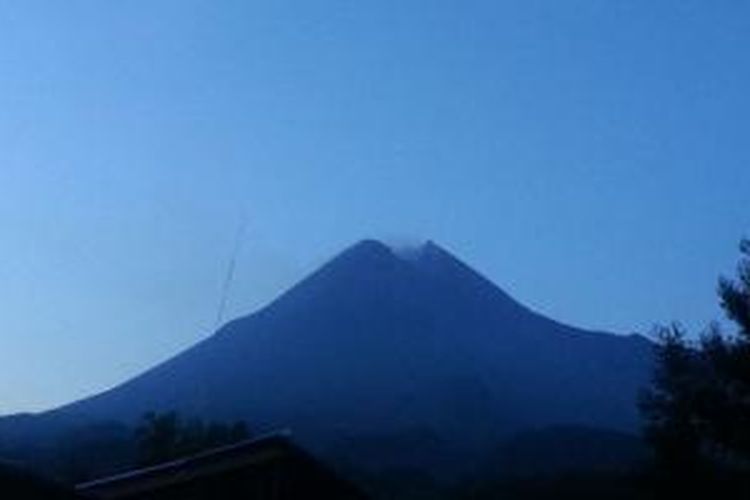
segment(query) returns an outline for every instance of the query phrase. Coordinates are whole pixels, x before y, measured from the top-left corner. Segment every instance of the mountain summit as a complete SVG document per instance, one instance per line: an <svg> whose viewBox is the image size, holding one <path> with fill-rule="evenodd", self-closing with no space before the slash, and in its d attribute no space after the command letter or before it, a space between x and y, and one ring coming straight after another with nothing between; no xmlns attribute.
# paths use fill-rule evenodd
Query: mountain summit
<svg viewBox="0 0 750 500"><path fill-rule="evenodd" d="M651 346L645 338L592 332L560 324L531 311L432 241L410 252L397 252L377 241L365 240L350 247L258 312L228 323L212 336L166 362L109 391L49 412L45 418L133 421L148 410L175 410L212 419L244 418L256 429L290 428L301 442L323 451L352 436L427 435L445 449L474 452L516 431L553 425L582 425L628 431L637 428L636 394L650 374Z"/></svg>

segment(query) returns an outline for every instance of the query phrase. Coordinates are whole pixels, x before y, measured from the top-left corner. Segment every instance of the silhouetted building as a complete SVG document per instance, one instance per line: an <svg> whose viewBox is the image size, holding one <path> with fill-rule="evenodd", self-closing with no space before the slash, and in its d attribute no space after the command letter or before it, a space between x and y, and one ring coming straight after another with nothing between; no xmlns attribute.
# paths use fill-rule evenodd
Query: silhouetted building
<svg viewBox="0 0 750 500"><path fill-rule="evenodd" d="M255 500L316 499L336 500L363 499L367 497L353 485L337 476L334 472L280 435L274 435L245 441L166 463L77 485L77 490L86 497L94 499L153 500Z"/></svg>

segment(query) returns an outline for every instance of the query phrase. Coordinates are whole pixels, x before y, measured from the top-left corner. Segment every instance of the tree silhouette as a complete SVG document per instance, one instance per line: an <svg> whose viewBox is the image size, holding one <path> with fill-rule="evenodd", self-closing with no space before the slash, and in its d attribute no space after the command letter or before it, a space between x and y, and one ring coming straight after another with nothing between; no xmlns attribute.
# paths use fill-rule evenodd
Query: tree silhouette
<svg viewBox="0 0 750 500"><path fill-rule="evenodd" d="M688 341L684 332L678 325L659 330L661 343L658 349L657 366L651 387L644 392L640 406L646 421L645 431L646 439L653 447L660 470L670 477L680 476L684 479L727 478L747 477L750 472L750 241L744 240L740 247L742 255L735 280L720 278L718 290L721 304L728 317L737 327L736 331L726 334L714 324L695 341Z"/></svg>
<svg viewBox="0 0 750 500"><path fill-rule="evenodd" d="M136 428L135 433L138 450L138 464L142 466L153 465L196 453L212 448L237 442L248 438L249 434L246 424L240 421L230 424L212 422L207 424L196 418L185 420L177 413L173 412L159 413L150 412L144 415L141 422Z"/></svg>

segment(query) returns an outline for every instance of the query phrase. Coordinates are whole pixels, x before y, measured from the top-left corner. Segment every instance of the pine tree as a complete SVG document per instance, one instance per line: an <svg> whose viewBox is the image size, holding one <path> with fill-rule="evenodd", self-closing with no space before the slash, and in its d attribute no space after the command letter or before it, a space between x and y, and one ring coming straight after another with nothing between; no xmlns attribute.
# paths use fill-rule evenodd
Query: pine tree
<svg viewBox="0 0 750 500"><path fill-rule="evenodd" d="M750 472L750 241L746 240L740 245L742 255L735 280L724 278L720 279L718 292L722 306L731 322L736 326L736 331L725 333L715 324L694 343L687 340L684 331L676 326L661 329L659 333L661 341L657 354L657 365L652 385L642 396L641 409L646 421L645 432L647 441L652 445L661 471L672 477L690 478L747 476Z"/></svg>

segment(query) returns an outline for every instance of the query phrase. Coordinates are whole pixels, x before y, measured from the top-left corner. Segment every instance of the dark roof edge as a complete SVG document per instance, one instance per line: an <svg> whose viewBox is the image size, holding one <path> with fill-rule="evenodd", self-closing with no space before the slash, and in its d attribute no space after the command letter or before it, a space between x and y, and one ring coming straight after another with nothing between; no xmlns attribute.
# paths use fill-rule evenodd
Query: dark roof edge
<svg viewBox="0 0 750 500"><path fill-rule="evenodd" d="M133 479L170 470L176 468L197 464L205 460L218 457L247 448L251 448L261 445L279 442L287 446L294 446L289 440L293 433L288 428L264 434L232 444L214 448L170 461L147 467L140 468L75 485L76 490L81 491L109 484Z"/></svg>

